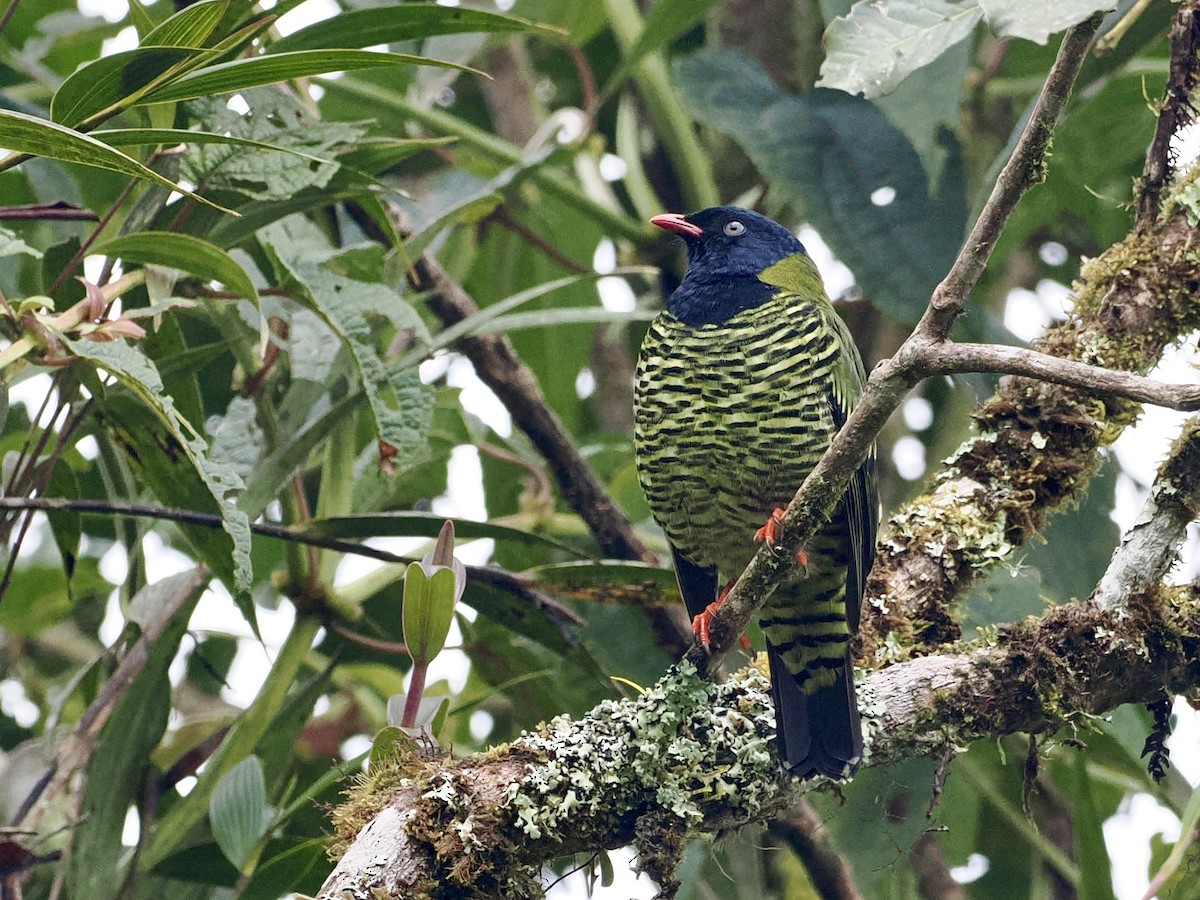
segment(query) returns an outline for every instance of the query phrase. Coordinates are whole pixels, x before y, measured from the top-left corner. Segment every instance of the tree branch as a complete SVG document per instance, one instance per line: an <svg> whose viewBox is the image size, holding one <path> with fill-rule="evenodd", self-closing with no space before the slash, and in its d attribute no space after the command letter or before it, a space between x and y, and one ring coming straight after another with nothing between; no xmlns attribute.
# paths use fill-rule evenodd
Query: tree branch
<svg viewBox="0 0 1200 900"><path fill-rule="evenodd" d="M891 359L881 362L871 374L862 397L829 448L797 492L782 518L782 535L773 549L764 547L753 559L711 620L709 650L695 642L686 656L702 673L727 652L801 547L829 516L856 469L865 461L876 435L920 377L920 362L945 340L971 289L975 286L1007 220L1022 194L1041 179L1048 142L1101 18L1098 14L1070 29L1064 37L1057 56L1028 121L985 206L946 277L935 290L920 323Z"/></svg>
<svg viewBox="0 0 1200 900"><path fill-rule="evenodd" d="M320 897L371 896L372 889L401 897L423 888L435 897L464 895L507 896L534 885L542 863L554 857L637 842L643 855L655 853L655 841L687 833L716 833L776 815L813 784L782 775L773 751L774 719L767 676L751 666L721 685L704 682L686 661L635 700L604 702L579 721L562 716L512 744L461 760L421 761L415 751L404 752L389 777L377 772L373 790L387 805L378 815L342 813L338 834L354 841L322 888ZM1041 621L1002 628L995 643L957 654L921 657L866 675L859 684L868 743L865 765L880 765L1015 732L1052 730L1082 714L1100 715L1124 703L1141 702L1200 684L1200 595L1185 591L1165 602L1156 597L1134 599L1123 614L1088 602L1055 608Z"/></svg>

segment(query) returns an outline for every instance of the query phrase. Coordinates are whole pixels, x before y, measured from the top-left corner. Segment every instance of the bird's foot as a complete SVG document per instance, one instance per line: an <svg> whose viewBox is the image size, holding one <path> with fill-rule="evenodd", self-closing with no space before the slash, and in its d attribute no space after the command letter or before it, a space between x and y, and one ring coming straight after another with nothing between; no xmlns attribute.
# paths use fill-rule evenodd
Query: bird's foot
<svg viewBox="0 0 1200 900"><path fill-rule="evenodd" d="M776 553L776 547L782 528L782 519L786 511L781 508L775 508L764 525L755 532L754 541L764 543L772 553ZM807 552L802 548L796 551L795 558L797 563L807 577L809 561Z"/></svg>
<svg viewBox="0 0 1200 900"><path fill-rule="evenodd" d="M711 603L699 614L693 618L692 627L695 634L706 649L710 647L710 631L712 618L731 591L736 583L736 581L729 583L722 591L715 601ZM740 645L744 650L748 651L753 647L749 638L744 632L739 638Z"/></svg>
<svg viewBox="0 0 1200 900"><path fill-rule="evenodd" d="M736 582L730 582L721 592L718 597L701 612L693 618L692 625L693 631L706 650L709 649L711 621L713 617L733 588Z"/></svg>

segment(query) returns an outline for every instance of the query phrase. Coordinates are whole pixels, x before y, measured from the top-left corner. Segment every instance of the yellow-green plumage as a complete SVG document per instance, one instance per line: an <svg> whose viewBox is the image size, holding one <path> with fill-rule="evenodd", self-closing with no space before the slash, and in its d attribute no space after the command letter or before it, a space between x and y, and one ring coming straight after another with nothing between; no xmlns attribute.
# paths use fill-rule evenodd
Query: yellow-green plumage
<svg viewBox="0 0 1200 900"><path fill-rule="evenodd" d="M648 331L642 347L636 378L635 439L640 478L652 511L674 549L682 591L693 616L714 599L716 588L737 578L758 548L753 535L776 507L786 506L852 408L863 383L862 366L850 336L826 297L816 268L787 230L754 213L726 207L689 216L685 222L708 237L677 229L689 244L689 276ZM772 594L759 616L771 657L781 758L796 774L841 776L853 768L863 748L848 653L871 555L877 517L872 464L862 470L832 519L806 544L807 574L798 567ZM743 235L712 234L731 220L749 226ZM768 229L764 241L753 242L758 228ZM665 217L665 228L683 220Z"/></svg>

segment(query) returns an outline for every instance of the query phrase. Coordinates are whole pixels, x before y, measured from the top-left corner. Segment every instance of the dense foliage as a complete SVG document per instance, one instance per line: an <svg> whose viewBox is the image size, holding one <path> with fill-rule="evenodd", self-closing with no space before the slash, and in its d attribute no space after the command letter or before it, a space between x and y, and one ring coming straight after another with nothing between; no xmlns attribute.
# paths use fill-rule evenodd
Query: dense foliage
<svg viewBox="0 0 1200 900"><path fill-rule="evenodd" d="M0 605L0 821L0 897L192 897L315 894L329 871L327 811L383 726L397 724L413 656L430 665L424 712L441 747L466 755L656 681L682 649L674 578L635 479L630 438L631 371L641 333L682 270L678 247L646 223L652 214L734 201L797 227L822 265L869 365L895 351L951 264L1054 58L1058 33L1107 6L1091 0L1035 4L1013 0L724 0L530 0L474 6L341 0L338 14L293 31L286 14L302 0L105 3L108 19L79 12L75 0L0 2L0 216L0 384L4 557ZM1037 744L1017 735L975 745L947 770L930 757L863 770L850 784L812 799L864 897L946 896L950 868L974 861L972 897L1112 896L1102 823L1140 791L1182 816L1192 791L1173 768L1155 782L1139 756L1165 710L1126 706ZM1057 130L1044 179L1019 205L956 333L965 340L1019 343L1004 321L1014 290L1024 302L1013 327L1026 339L1066 312L1081 258L1098 256L1131 230L1131 185L1141 175L1170 61L1168 30L1179 7L1159 0L1109 12ZM1027 546L999 549L955 608L967 639L1091 594L1119 538L1111 514L1120 467L1101 451L1093 477ZM994 388L991 375L926 380L879 437L885 517L920 492L922 478L971 434L970 410ZM801 862L810 848L794 821L689 847L679 871L684 896L816 897ZM454 579L418 565L448 515L456 519L458 556L472 562L450 636L413 636L451 610ZM443 591L430 613L402 612L406 571ZM553 864L610 870L604 855ZM1170 897L1200 896L1184 876Z"/></svg>

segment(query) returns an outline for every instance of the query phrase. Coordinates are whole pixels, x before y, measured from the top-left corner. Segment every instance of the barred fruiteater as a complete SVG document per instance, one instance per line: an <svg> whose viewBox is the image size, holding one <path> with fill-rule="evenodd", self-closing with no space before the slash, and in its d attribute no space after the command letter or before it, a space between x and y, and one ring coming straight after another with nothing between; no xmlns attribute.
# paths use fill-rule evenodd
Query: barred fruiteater
<svg viewBox="0 0 1200 900"><path fill-rule="evenodd" d="M757 213L734 207L716 207L690 215L662 214L650 221L683 239L689 256L686 275L648 331L641 348L635 388L635 441L639 477L653 514L670 541L681 590L698 635L705 641L717 588L736 579L756 551L756 540L773 540L776 519L830 443L860 395L865 378L859 354L846 327L829 302L817 269L799 241L784 227ZM857 628L863 589L872 561L879 514L873 454L854 477L834 513L798 555L793 572L774 590L759 616L770 662L780 759L794 775L843 777L853 772L863 748L849 649L849 637Z"/></svg>

